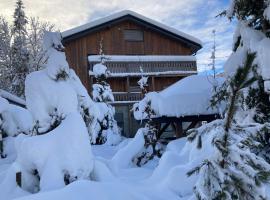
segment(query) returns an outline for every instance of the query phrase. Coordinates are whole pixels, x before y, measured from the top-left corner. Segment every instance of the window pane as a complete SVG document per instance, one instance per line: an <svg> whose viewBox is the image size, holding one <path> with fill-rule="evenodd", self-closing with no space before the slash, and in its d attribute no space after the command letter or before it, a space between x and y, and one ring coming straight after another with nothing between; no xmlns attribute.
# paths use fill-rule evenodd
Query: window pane
<svg viewBox="0 0 270 200"><path fill-rule="evenodd" d="M124 30L124 39L127 41L143 41L143 32L139 30Z"/></svg>

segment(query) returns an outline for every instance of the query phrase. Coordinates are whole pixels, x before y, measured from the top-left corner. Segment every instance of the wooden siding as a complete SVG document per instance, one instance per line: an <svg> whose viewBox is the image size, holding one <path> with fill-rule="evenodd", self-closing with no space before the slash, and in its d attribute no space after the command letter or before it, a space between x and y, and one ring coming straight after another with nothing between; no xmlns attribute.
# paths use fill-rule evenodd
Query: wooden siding
<svg viewBox="0 0 270 200"><path fill-rule="evenodd" d="M90 84L88 72L88 65L87 56L93 54L99 54L99 43L103 37L104 53L110 55L191 55L191 49L185 44L170 38L159 33L151 30L146 27L139 25L131 21L124 21L120 23L112 26L109 26L97 32L69 41L64 44L66 48L66 53L67 59L70 65L75 71L80 78L82 82L87 88L90 92ZM132 29L139 30L143 31L144 39L142 42L137 42L125 41L123 35L123 30L127 29Z"/></svg>

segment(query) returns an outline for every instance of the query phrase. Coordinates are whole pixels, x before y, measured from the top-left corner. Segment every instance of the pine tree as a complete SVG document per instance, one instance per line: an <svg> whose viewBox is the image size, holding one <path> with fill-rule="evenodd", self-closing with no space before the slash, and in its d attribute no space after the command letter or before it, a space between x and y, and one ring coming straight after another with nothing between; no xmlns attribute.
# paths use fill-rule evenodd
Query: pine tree
<svg viewBox="0 0 270 200"><path fill-rule="evenodd" d="M115 113L115 109L110 103L114 101L114 97L110 86L107 79L110 73L105 64L105 60L107 59L104 54L103 49L103 37L100 42L100 47L99 51L100 55L100 63L93 66L93 73L95 77L95 84L92 85L93 90L92 91L93 101L96 102L96 106L98 107L100 112L99 116L103 116L98 118L94 116L91 117L90 121L90 126L91 128L90 133L91 143L96 144L102 144L106 143L110 145L115 145L120 142L121 138L119 128L115 119L114 118Z"/></svg>
<svg viewBox="0 0 270 200"><path fill-rule="evenodd" d="M27 48L27 44L26 33L27 33L26 28L28 21L25 15L24 8L22 0L18 0L16 3L16 8L13 16L14 18L14 23L12 31L13 38L12 49L12 70L14 74L12 86L12 92L17 95L20 96L24 96L24 87L26 75L27 75L29 70L28 67L29 57L29 53Z"/></svg>
<svg viewBox="0 0 270 200"><path fill-rule="evenodd" d="M144 128L139 129L139 131L142 131L144 135L145 144L144 145L144 149L142 149L140 153L133 158L133 162L138 166L141 166L145 164L150 160L154 159L156 157L160 158L163 152L162 145L159 143L158 138L158 130L159 130L156 123L152 119L155 114L154 110L151 107L151 101L147 99L146 95L148 92L148 77L143 75L143 69L144 68L140 67L141 75L141 79L137 82L140 87L142 93L145 97L145 102L144 109L143 113L145 114L145 124ZM133 107L134 110L137 110L139 105L136 102Z"/></svg>
<svg viewBox="0 0 270 200"><path fill-rule="evenodd" d="M103 61L103 65L102 63L97 64L93 67L93 71L95 76L96 82L93 86L92 97L93 95L93 101L96 102L99 107L101 114L103 117L98 119L96 124L91 135L91 142L95 144L101 144L108 143L113 145L120 141L120 132L115 119L114 120L115 108L109 103L114 101L114 99L111 88L107 81L107 79L109 72Z"/></svg>
<svg viewBox="0 0 270 200"><path fill-rule="evenodd" d="M8 90L9 92L12 80L11 61L11 49L10 45L11 41L11 32L10 27L7 21L4 17L0 17L0 81L1 89Z"/></svg>
<svg viewBox="0 0 270 200"><path fill-rule="evenodd" d="M270 169L268 152L270 152L269 140L270 136L269 119L267 111L270 108L267 85L269 74L261 73L267 71L262 55L266 52L270 53L265 44L267 44L268 36L269 23L266 12L270 2L262 0L232 0L229 10L223 12L231 21L235 16L239 22L234 36L233 53L225 64L226 80L222 87L218 89L212 100L212 105L218 106L221 101L226 101L225 119L216 121L209 124L198 129L190 130L188 139L193 142L196 138L198 148L202 148L208 144L203 144L204 138L213 135L212 142L216 151L215 155L210 156L200 165L190 171L187 175L199 174L197 183L194 188L194 192L197 199L241 199L245 200L269 198L265 192L264 187L266 183L269 183L270 173ZM257 47L252 46L257 41Z"/></svg>
<svg viewBox="0 0 270 200"><path fill-rule="evenodd" d="M229 96L227 110L225 119L214 122L205 127L195 130L189 131L189 140L192 141L197 138L199 148L202 148L202 139L207 132L216 131L212 141L212 142L218 153L205 161L201 165L191 170L188 174L189 176L195 173L199 173L199 179L194 188L194 191L197 199L265 199L264 192L260 186L269 181L270 173L270 165L263 159L255 155L250 148L246 141L251 138L244 127L239 127L235 118L237 112L241 111L241 100L243 89L249 86L255 81L254 77L248 78L252 68L255 67L253 64L255 58L255 54L247 54L245 64L241 67L239 67L235 74L230 80L227 90Z"/></svg>

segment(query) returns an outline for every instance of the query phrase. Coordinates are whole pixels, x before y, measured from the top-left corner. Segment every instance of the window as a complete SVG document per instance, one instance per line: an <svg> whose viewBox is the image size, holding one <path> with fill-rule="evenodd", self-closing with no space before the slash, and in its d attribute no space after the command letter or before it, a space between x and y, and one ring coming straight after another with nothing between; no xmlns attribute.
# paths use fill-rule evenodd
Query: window
<svg viewBox="0 0 270 200"><path fill-rule="evenodd" d="M140 42L138 41L143 41L143 31L139 30L124 30L124 39L127 41L135 41Z"/></svg>

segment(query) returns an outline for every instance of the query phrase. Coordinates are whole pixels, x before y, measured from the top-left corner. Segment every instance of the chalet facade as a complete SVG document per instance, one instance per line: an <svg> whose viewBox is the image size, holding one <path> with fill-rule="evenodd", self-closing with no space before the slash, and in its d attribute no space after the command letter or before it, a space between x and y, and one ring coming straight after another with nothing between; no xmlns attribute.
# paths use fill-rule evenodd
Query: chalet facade
<svg viewBox="0 0 270 200"><path fill-rule="evenodd" d="M95 80L90 72L94 64L100 62L101 56L99 55L101 40L105 57L106 65L111 72L111 75L108 81L110 84L115 98L116 116L119 126L123 128L123 133L127 136L131 136L137 128L138 124L133 118L130 111L134 102L136 102L143 98L137 83L142 74L139 68L143 68L143 74L149 76L149 91L159 91L174 83L184 77L197 73L197 68L195 54L202 47L201 41L189 35L131 11L123 11L107 17L97 20L62 33L63 38L63 42L66 48L66 55L70 66L74 69L91 95L91 86Z"/></svg>

